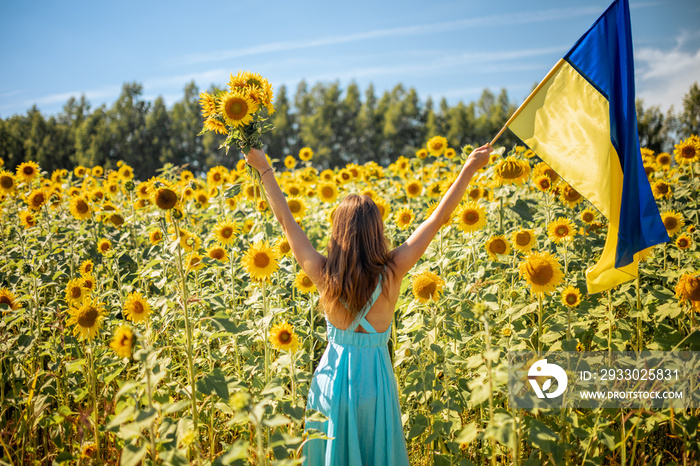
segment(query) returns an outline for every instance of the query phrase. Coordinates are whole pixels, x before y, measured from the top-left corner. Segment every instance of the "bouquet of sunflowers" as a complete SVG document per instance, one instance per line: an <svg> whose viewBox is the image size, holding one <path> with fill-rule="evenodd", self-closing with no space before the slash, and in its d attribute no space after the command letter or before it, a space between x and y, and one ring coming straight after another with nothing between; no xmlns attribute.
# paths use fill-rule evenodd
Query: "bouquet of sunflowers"
<svg viewBox="0 0 700 466"><path fill-rule="evenodd" d="M210 94L206 92L200 93L200 102L205 122L200 135L211 131L228 136L220 148L226 147L226 154L232 145L244 153L248 153L251 148L262 149L262 144L259 138L264 133L275 129L266 119L274 113L273 100L273 89L267 80L258 74L240 70L235 77L232 73L228 85L229 89Z"/></svg>

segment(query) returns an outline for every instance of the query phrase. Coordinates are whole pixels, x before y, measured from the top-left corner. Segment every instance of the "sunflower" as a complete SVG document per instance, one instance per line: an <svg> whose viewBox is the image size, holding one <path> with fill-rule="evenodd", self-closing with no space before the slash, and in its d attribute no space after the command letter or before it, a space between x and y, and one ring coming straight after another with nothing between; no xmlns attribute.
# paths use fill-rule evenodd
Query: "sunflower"
<svg viewBox="0 0 700 466"><path fill-rule="evenodd" d="M550 178L546 175L542 174L537 176L534 181L535 187L539 190L543 192L549 192L552 187L552 182Z"/></svg>
<svg viewBox="0 0 700 466"><path fill-rule="evenodd" d="M82 279L76 278L69 281L66 287L65 292L65 300L69 305L74 306L79 306L85 299L89 297L90 291L83 287Z"/></svg>
<svg viewBox="0 0 700 466"><path fill-rule="evenodd" d="M581 295L580 291L576 287L569 285L562 291L561 296L561 300L562 304L571 308L577 307L581 302Z"/></svg>
<svg viewBox="0 0 700 466"><path fill-rule="evenodd" d="M468 197L473 201L475 202L482 198L484 193L484 192L483 188L482 188L478 186L471 188L468 193Z"/></svg>
<svg viewBox="0 0 700 466"><path fill-rule="evenodd" d="M199 96L200 96L200 103L202 116L206 119L216 114L217 108L217 103L214 96L206 92L201 92Z"/></svg>
<svg viewBox="0 0 700 466"><path fill-rule="evenodd" d="M179 228L180 233L179 242L184 251L189 252L197 251L201 245L201 239L195 234L183 228Z"/></svg>
<svg viewBox="0 0 700 466"><path fill-rule="evenodd" d="M535 243L535 239L534 230L530 229L523 229L513 232L511 237L511 241L515 249L521 252L527 252L531 250Z"/></svg>
<svg viewBox="0 0 700 466"><path fill-rule="evenodd" d="M354 179L352 172L346 168L344 168L339 170L338 174L337 179L338 182L344 185L350 182Z"/></svg>
<svg viewBox="0 0 700 466"><path fill-rule="evenodd" d="M259 188L256 184L250 183L245 183L242 190L244 196L249 200L253 200L261 198L261 192Z"/></svg>
<svg viewBox="0 0 700 466"><path fill-rule="evenodd" d="M411 198L415 198L419 196L422 192L423 186L421 182L417 180L409 180L404 186L407 197Z"/></svg>
<svg viewBox="0 0 700 466"><path fill-rule="evenodd" d="M676 246L681 250L685 250L691 247L692 245L692 237L686 233L681 233L677 238L675 242Z"/></svg>
<svg viewBox="0 0 700 466"><path fill-rule="evenodd" d="M413 276L412 281L412 288L414 296L420 303L424 303L430 300L437 301L440 293L443 289L445 284L444 280L434 273L430 271L424 271Z"/></svg>
<svg viewBox="0 0 700 466"><path fill-rule="evenodd" d="M88 171L85 166L79 165L72 170L76 178L81 178L85 177L88 172Z"/></svg>
<svg viewBox="0 0 700 466"><path fill-rule="evenodd" d="M92 260L88 259L84 261L83 261L79 267L79 271L81 275L83 275L92 274L94 270L94 264Z"/></svg>
<svg viewBox="0 0 700 466"><path fill-rule="evenodd" d="M412 210L408 208L402 208L393 216L397 226L402 230L404 230L408 228L414 220L415 216Z"/></svg>
<svg viewBox="0 0 700 466"><path fill-rule="evenodd" d="M486 249L488 254L493 261L498 260L498 255L506 255L510 253L510 246L504 236L498 235L489 239L486 244Z"/></svg>
<svg viewBox="0 0 700 466"><path fill-rule="evenodd" d="M32 212L26 210L19 213L19 218L22 225L27 229L36 226L37 222L36 218Z"/></svg>
<svg viewBox="0 0 700 466"><path fill-rule="evenodd" d="M684 221L681 213L677 213L672 210L671 211L667 211L661 214L662 220L669 236L676 234L684 225Z"/></svg>
<svg viewBox="0 0 700 466"><path fill-rule="evenodd" d="M275 251L279 257L287 257L291 256L291 247L287 238L283 236L279 238L275 244Z"/></svg>
<svg viewBox="0 0 700 466"><path fill-rule="evenodd" d="M686 301L690 302L692 308L697 311L700 311L700 275L696 276L692 274L684 274L679 280L675 288L676 297L677 297L682 305Z"/></svg>
<svg viewBox="0 0 700 466"><path fill-rule="evenodd" d="M700 160L700 144L697 139L691 137L675 145L674 153L676 162L680 165L689 165Z"/></svg>
<svg viewBox="0 0 700 466"><path fill-rule="evenodd" d="M209 197L206 191L202 189L199 189L194 191L193 199L195 200L197 208L202 209L206 209L209 204Z"/></svg>
<svg viewBox="0 0 700 466"><path fill-rule="evenodd" d="M3 169L4 170L0 170L0 194L4 194L8 195L14 193L16 186L15 177L9 172Z"/></svg>
<svg viewBox="0 0 700 466"><path fill-rule="evenodd" d="M243 93L234 91L222 94L218 109L227 124L236 127L249 124L252 120L253 114L258 110L258 105L251 99Z"/></svg>
<svg viewBox="0 0 700 466"><path fill-rule="evenodd" d="M570 207L574 207L583 201L583 197L574 188L569 185L565 185L561 190L561 194L560 194L562 202L567 203Z"/></svg>
<svg viewBox="0 0 700 466"><path fill-rule="evenodd" d="M45 190L42 188L38 188L40 189L35 189L31 191L31 192L27 197L27 203L29 208L33 210L38 210L48 201L48 197Z"/></svg>
<svg viewBox="0 0 700 466"><path fill-rule="evenodd" d="M121 325L116 331L110 344L111 347L120 358L131 358L135 342L133 331L128 325Z"/></svg>
<svg viewBox="0 0 700 466"><path fill-rule="evenodd" d="M572 223L569 219L563 217L559 217L548 225L549 238L556 243L560 243L565 240L570 239L575 235L575 231L574 227Z"/></svg>
<svg viewBox="0 0 700 466"><path fill-rule="evenodd" d="M428 153L427 149L423 148L415 152L416 157L421 160L425 159L428 155Z"/></svg>
<svg viewBox="0 0 700 466"><path fill-rule="evenodd" d="M453 148L449 148L449 147L445 150L444 154L445 158L449 159L453 159L456 155L456 150Z"/></svg>
<svg viewBox="0 0 700 466"><path fill-rule="evenodd" d="M389 204L386 200L380 197L373 198L373 200L377 206L383 221L386 221L391 211L391 208Z"/></svg>
<svg viewBox="0 0 700 466"><path fill-rule="evenodd" d="M200 270L204 267L204 263L202 261L202 256L201 256L195 252L192 252L187 261L186 270L189 271L196 271Z"/></svg>
<svg viewBox="0 0 700 466"><path fill-rule="evenodd" d="M291 170L292 169L296 166L296 159L291 155L289 155L285 157L284 162L285 167Z"/></svg>
<svg viewBox="0 0 700 466"><path fill-rule="evenodd" d="M151 312L151 308L147 301L140 292L132 292L127 297L123 310L124 317L128 320L134 322L141 322L147 319Z"/></svg>
<svg viewBox="0 0 700 466"><path fill-rule="evenodd" d="M254 220L252 219L248 218L243 221L242 229L242 233L243 232L247 234L251 232L255 224Z"/></svg>
<svg viewBox="0 0 700 466"><path fill-rule="evenodd" d="M433 138L429 139L426 145L428 151L432 156L437 157L443 154L447 148L447 138L440 136L434 136Z"/></svg>
<svg viewBox="0 0 700 466"><path fill-rule="evenodd" d="M486 211L484 207L474 202L469 202L461 206L457 213L457 217L459 220L459 228L463 231L468 233L477 231L486 225Z"/></svg>
<svg viewBox="0 0 700 466"><path fill-rule="evenodd" d="M115 227L119 228L120 227L125 223L124 217L117 213L112 213L110 214L105 216L106 221L110 223Z"/></svg>
<svg viewBox="0 0 700 466"><path fill-rule="evenodd" d="M291 197L287 199L287 204L291 213L295 219L303 218L306 212L307 208L306 202L303 198L294 196L296 197Z"/></svg>
<svg viewBox="0 0 700 466"><path fill-rule="evenodd" d="M533 293L541 293L554 291L556 286L562 281L563 275L555 258L548 253L543 253L533 252L528 255L524 261L519 264L519 271L521 276L525 278Z"/></svg>
<svg viewBox="0 0 700 466"><path fill-rule="evenodd" d="M216 117L212 116L204 120L204 128L209 131L212 131L218 134L227 134L228 132L225 124Z"/></svg>
<svg viewBox="0 0 700 466"><path fill-rule="evenodd" d="M311 280L309 276L302 270L295 276L294 286L301 292L304 293L314 293L317 289L315 285Z"/></svg>
<svg viewBox="0 0 700 466"><path fill-rule="evenodd" d="M665 152L662 152L657 155L655 160L656 164L667 170L671 167L670 166L672 158L670 154Z"/></svg>
<svg viewBox="0 0 700 466"><path fill-rule="evenodd" d="M175 191L165 186L160 186L159 188L153 189L151 197L152 202L161 210L168 210L172 209L177 205L178 201L178 196Z"/></svg>
<svg viewBox="0 0 700 466"><path fill-rule="evenodd" d="M662 180L654 181L651 186L653 195L657 199L666 198L670 198L672 195L672 189L670 185L666 181Z"/></svg>
<svg viewBox="0 0 700 466"><path fill-rule="evenodd" d="M221 247L217 246L211 246L207 252L208 258L215 260L225 263L229 261L228 255L225 249Z"/></svg>
<svg viewBox="0 0 700 466"><path fill-rule="evenodd" d="M510 156L503 160L494 168L495 179L498 184L515 183L513 184L521 185L529 175L530 171L530 167L528 163L519 160L512 156Z"/></svg>
<svg viewBox="0 0 700 466"><path fill-rule="evenodd" d="M317 189L318 197L323 201L327 203L332 203L336 201L338 196L338 189L335 183L320 183Z"/></svg>
<svg viewBox="0 0 700 466"><path fill-rule="evenodd" d="M40 169L39 165L35 162L29 161L20 164L16 169L16 177L26 182L31 182L39 173Z"/></svg>
<svg viewBox="0 0 700 466"><path fill-rule="evenodd" d="M243 263L246 270L254 280L268 280L278 267L278 254L263 241L258 241L248 249L243 258Z"/></svg>
<svg viewBox="0 0 700 466"><path fill-rule="evenodd" d="M313 151L310 147L305 147L300 150L299 155L300 160L305 161L310 161L313 156Z"/></svg>
<svg viewBox="0 0 700 466"><path fill-rule="evenodd" d="M99 242L98 241L97 248L99 253L104 255L109 253L112 249L112 247L111 242L107 239L102 238Z"/></svg>
<svg viewBox="0 0 700 466"><path fill-rule="evenodd" d="M126 164L122 164L118 171L118 176L120 180L125 182L133 179L134 175L132 167Z"/></svg>
<svg viewBox="0 0 700 466"><path fill-rule="evenodd" d="M269 340L274 348L280 351L284 350L293 353L299 349L300 343L298 338L292 326L286 322L284 322L274 326L270 329Z"/></svg>
<svg viewBox="0 0 700 466"><path fill-rule="evenodd" d="M75 325L74 334L81 339L87 338L89 340L96 336L101 326L101 322L105 316L106 312L103 306L105 304L93 299L87 301L79 307L74 307L68 311L71 317L67 320L67 325Z"/></svg>
<svg viewBox="0 0 700 466"><path fill-rule="evenodd" d="M159 243L159 242L163 240L163 235L161 230L159 229L154 229L149 232L149 239L150 243L154 245Z"/></svg>
<svg viewBox="0 0 700 466"><path fill-rule="evenodd" d="M540 162L535 166L533 171L536 176L543 175L547 176L550 180L553 185L557 183L559 179L559 175L550 167L544 162Z"/></svg>
<svg viewBox="0 0 700 466"><path fill-rule="evenodd" d="M80 279L81 285L84 289L85 289L90 293L94 290L96 283L94 276L91 274L83 274Z"/></svg>
<svg viewBox="0 0 700 466"><path fill-rule="evenodd" d="M583 222L589 225L593 223L595 220L597 216L597 214L595 210L590 208L587 208L581 212L580 217Z"/></svg>
<svg viewBox="0 0 700 466"><path fill-rule="evenodd" d="M225 179L227 173L227 169L221 165L210 168L207 174L207 184L215 186L221 186Z"/></svg>
<svg viewBox="0 0 700 466"><path fill-rule="evenodd" d="M13 293L7 288L0 288L0 306L5 305L10 309L1 308L3 313L9 310L16 310L21 307Z"/></svg>

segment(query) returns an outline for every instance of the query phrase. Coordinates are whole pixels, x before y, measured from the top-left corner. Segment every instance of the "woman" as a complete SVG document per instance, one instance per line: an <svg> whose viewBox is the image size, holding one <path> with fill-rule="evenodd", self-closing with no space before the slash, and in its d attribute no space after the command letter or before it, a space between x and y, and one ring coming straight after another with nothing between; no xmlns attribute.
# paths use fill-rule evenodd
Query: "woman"
<svg viewBox="0 0 700 466"><path fill-rule="evenodd" d="M246 161L260 172L270 207L282 227L297 261L319 290L328 328L328 345L315 373L310 387L307 406L324 414L329 419L323 422L307 421L306 427L323 431L331 440L312 439L304 447L307 464L330 465L408 465L408 456L402 427L397 385L387 349L394 310L399 297L402 280L418 261L436 234L460 202L473 175L488 163L491 146L485 145L472 152L454 182L430 217L422 223L404 243L392 251L388 250L381 215L375 203L367 196L348 195L333 213L333 226L326 257L316 251L290 211L263 152L253 148L246 157Z"/></svg>

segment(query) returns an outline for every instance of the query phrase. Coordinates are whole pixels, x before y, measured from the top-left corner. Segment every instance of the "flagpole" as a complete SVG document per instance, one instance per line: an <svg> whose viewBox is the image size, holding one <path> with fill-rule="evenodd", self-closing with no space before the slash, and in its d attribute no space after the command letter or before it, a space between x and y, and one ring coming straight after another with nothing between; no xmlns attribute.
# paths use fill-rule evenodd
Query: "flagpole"
<svg viewBox="0 0 700 466"><path fill-rule="evenodd" d="M491 147L495 143L497 139L501 136L510 123L518 116L521 111L534 97L543 86L559 69L564 64L564 59L560 59L548 73L545 77L525 100L518 108L492 140L489 144Z"/></svg>

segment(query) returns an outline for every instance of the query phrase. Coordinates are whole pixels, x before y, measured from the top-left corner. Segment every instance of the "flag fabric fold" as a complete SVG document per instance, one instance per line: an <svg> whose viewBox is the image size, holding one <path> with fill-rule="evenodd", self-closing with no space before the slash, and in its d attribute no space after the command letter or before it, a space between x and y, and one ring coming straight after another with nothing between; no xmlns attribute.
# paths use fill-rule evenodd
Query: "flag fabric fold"
<svg viewBox="0 0 700 466"><path fill-rule="evenodd" d="M505 125L577 191L597 208L609 221L608 233L602 254L598 262L586 271L588 293L604 291L637 276L638 252L669 240L652 193L641 159L635 104L634 72L628 0L616 0L556 65Z"/></svg>

